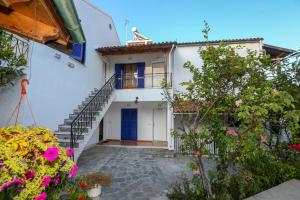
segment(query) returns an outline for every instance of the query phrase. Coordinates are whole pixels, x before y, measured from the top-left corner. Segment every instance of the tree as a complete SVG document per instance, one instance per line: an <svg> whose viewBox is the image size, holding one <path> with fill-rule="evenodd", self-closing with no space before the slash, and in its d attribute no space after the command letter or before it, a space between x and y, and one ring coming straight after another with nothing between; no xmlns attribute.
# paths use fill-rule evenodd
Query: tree
<svg viewBox="0 0 300 200"><path fill-rule="evenodd" d="M13 40L13 35L0 30L0 87L5 86L9 84L12 84L15 79L20 76L24 75L23 69L27 62L24 54L18 55L14 52L14 48L11 43Z"/></svg>
<svg viewBox="0 0 300 200"><path fill-rule="evenodd" d="M195 105L195 102L202 102L193 109L194 113L193 117L182 118L180 131L174 131L173 136L182 141L181 149L193 152L192 161L189 167L199 169L198 179L202 182L194 187L202 186L196 192L209 199L242 199L277 184L294 177L299 173L294 165L299 158L294 151L288 150L288 145L298 140L300 111L295 109L295 100L288 92L274 88L274 81L267 77L274 67L271 58L267 55L248 50L248 54L244 57L239 55L237 51L240 47L233 47L225 43L220 43L217 47L208 44L198 50L203 63L201 68L196 67L190 62L186 62L184 67L192 73L192 80L181 84L186 87L186 92L177 93L173 99L168 95L167 84L165 84L165 95L174 107L178 107L184 110L189 102ZM217 165L216 170L211 171L209 177L205 172L203 155L205 154L215 161ZM217 146L218 156L213 158L207 146L213 142ZM203 33L207 41L209 28L207 22ZM288 140L282 140L286 135Z"/></svg>

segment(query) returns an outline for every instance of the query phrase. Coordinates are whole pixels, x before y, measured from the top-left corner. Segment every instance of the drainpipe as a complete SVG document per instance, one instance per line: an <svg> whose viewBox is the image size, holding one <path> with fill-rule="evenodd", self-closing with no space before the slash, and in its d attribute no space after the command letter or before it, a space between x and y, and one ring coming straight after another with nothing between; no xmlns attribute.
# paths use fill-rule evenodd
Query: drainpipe
<svg viewBox="0 0 300 200"><path fill-rule="evenodd" d="M169 119L168 121L169 121L167 128L169 129L167 130L168 136L168 141L170 144L168 143L168 148L169 150L173 150L174 148L174 140L171 135L169 130L174 128L173 122L174 123L173 113L173 109L167 105L167 113L169 113L169 115L167 115ZM169 77L171 84L171 97L173 97L174 89L173 90L174 82L174 59L172 60L171 56L175 48L175 44L173 44L168 56L168 68L169 72L171 71L170 77Z"/></svg>
<svg viewBox="0 0 300 200"><path fill-rule="evenodd" d="M62 18L65 26L66 28L69 32L74 43L81 43L85 42L85 38L84 35L76 9L73 0L54 0L55 6L57 7L58 11Z"/></svg>

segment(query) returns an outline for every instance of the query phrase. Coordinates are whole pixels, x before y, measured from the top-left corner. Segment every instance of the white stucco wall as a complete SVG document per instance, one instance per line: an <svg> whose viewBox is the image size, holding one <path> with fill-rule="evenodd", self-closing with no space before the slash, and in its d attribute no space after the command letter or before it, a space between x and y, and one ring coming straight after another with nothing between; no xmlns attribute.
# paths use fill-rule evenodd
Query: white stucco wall
<svg viewBox="0 0 300 200"><path fill-rule="evenodd" d="M92 134L92 135L84 149L88 149L94 146L98 143L99 143L99 125Z"/></svg>
<svg viewBox="0 0 300 200"><path fill-rule="evenodd" d="M114 92L116 92L116 100L115 98L114 102L131 102L135 101L136 97L138 97L138 99L140 102L149 101L166 101L165 97L163 95L163 89L153 89L141 88L139 89L118 89Z"/></svg>
<svg viewBox="0 0 300 200"><path fill-rule="evenodd" d="M42 44L35 43L32 54L31 67L26 72L30 80L30 84L28 88L28 98L31 103L38 125L45 126L56 131L58 124L63 124L63 119L68 118L68 115L87 97L89 92L94 88L100 88L104 83L104 73L101 56L95 50L97 47L118 45L120 44L118 36L111 17L102 11L93 6L85 0L74 0L86 39L86 62L82 64L70 58L70 56ZM2 89L0 92L0 126L4 125L6 120L16 104L16 99L19 95L19 84L8 89ZM31 117L27 111L24 115L23 125L28 125L32 124ZM68 63L72 63L76 66L73 68L68 67ZM55 58L55 54L61 55L60 59ZM108 28L110 23L113 29Z"/></svg>
<svg viewBox="0 0 300 200"><path fill-rule="evenodd" d="M125 103L113 103L106 114L104 120L104 140L110 139L121 140L121 108L138 108L138 129L137 138L138 140L151 141L156 140L167 141L166 132L167 127L166 122L167 118L166 113L166 104L162 104L161 102L142 102L135 104L133 102L129 102ZM160 114L159 119L154 120L156 128L153 127L153 113L154 109L158 109L157 112ZM161 108L165 111L163 111L157 108ZM161 130L159 131L153 131L155 130Z"/></svg>
<svg viewBox="0 0 300 200"><path fill-rule="evenodd" d="M177 46L174 52L174 70L173 75L174 81L174 91L178 90L179 91L184 91L185 87L181 86L180 83L185 82L186 82L192 79L192 75L187 69L183 68L184 62L185 64L188 60L189 61L196 67L200 67L203 65L203 61L200 57L199 52L200 45L182 45ZM247 54L247 49L253 50L258 52L262 49L261 44L260 42L250 42L252 43L234 44L229 45L235 47L239 45L243 47L242 49L237 50L237 53L241 55L242 56L246 56Z"/></svg>

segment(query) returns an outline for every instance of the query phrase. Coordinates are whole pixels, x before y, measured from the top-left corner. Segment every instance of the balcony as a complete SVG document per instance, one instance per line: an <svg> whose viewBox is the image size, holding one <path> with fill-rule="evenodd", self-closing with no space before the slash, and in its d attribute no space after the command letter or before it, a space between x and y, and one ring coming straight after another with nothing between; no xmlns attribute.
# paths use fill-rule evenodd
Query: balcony
<svg viewBox="0 0 300 200"><path fill-rule="evenodd" d="M168 82L171 82L171 74L165 73L160 73L144 74L144 76L142 76L138 77L137 73L133 73L131 74L123 74L120 78L116 77L116 89L140 89L144 88L149 89L161 89L162 87L162 83L164 80L168 80Z"/></svg>
<svg viewBox="0 0 300 200"><path fill-rule="evenodd" d="M115 102L134 102L137 96L139 101L163 101L164 99L162 85L162 81L166 80L171 83L171 77L172 77L170 73L162 73L144 74L144 76L138 77L136 73L132 73L134 74L124 74L120 77L116 79L116 97Z"/></svg>

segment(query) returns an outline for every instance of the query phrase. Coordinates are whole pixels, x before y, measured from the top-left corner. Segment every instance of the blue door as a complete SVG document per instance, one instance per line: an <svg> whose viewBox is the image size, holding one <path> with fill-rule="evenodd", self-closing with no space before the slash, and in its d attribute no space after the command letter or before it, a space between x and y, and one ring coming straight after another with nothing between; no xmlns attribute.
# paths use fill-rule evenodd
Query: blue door
<svg viewBox="0 0 300 200"><path fill-rule="evenodd" d="M122 109L121 112L121 140L131 140L136 141L137 139L137 109Z"/></svg>

